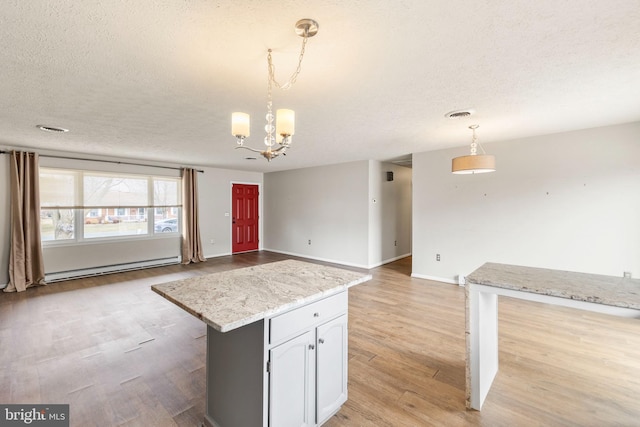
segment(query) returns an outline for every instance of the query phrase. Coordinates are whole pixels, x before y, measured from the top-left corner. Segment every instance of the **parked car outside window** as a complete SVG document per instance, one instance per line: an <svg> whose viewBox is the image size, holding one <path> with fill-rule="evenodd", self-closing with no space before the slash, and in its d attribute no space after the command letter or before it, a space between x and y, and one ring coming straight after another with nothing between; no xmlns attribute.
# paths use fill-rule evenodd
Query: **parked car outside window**
<svg viewBox="0 0 640 427"><path fill-rule="evenodd" d="M178 232L178 222L177 218L171 218L173 219L168 219L156 221L154 226L154 230L156 233L163 232Z"/></svg>

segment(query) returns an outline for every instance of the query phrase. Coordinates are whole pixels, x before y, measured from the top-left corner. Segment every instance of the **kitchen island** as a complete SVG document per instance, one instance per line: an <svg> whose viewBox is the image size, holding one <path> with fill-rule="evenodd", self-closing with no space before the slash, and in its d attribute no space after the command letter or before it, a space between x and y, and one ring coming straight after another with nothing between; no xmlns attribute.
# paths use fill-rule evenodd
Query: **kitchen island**
<svg viewBox="0 0 640 427"><path fill-rule="evenodd" d="M608 314L633 318L640 318L640 280L635 279L538 268L492 263L486 263L466 278L466 341L467 345L466 366L466 408L480 410L498 371L498 296L503 296Z"/></svg>
<svg viewBox="0 0 640 427"><path fill-rule="evenodd" d="M208 427L255 427L319 426L340 409L347 398L347 340L348 288L372 279L370 275L352 271L294 260L287 260L256 266L220 272L152 286L152 290L169 300L207 324L207 392L204 425Z"/></svg>

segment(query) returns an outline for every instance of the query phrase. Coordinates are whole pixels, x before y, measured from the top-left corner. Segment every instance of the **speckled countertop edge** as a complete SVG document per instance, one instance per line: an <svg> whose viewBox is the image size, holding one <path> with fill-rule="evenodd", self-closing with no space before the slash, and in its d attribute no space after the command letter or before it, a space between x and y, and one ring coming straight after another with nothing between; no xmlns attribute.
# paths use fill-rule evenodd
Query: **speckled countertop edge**
<svg viewBox="0 0 640 427"><path fill-rule="evenodd" d="M371 275L353 271L294 260L287 260L204 275L151 286L152 290L220 332L226 332L254 322L330 296L371 279Z"/></svg>
<svg viewBox="0 0 640 427"><path fill-rule="evenodd" d="M476 284L539 294L582 301L619 307L636 309L640 310L640 279L636 279L547 269L494 263L486 263L465 278L467 283Z"/></svg>

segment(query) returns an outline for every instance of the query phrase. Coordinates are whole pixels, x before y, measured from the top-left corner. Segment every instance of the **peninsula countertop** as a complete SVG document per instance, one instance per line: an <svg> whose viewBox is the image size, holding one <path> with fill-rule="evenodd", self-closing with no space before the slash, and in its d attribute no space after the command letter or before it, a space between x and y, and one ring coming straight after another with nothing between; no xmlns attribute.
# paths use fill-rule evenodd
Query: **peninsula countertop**
<svg viewBox="0 0 640 427"><path fill-rule="evenodd" d="M372 276L368 274L295 260L286 260L266 264L214 273L161 284L153 285L151 289L220 332L226 332L268 317L346 290L350 287L370 280Z"/></svg>
<svg viewBox="0 0 640 427"><path fill-rule="evenodd" d="M640 310L640 279L636 279L556 270L494 263L486 263L466 277L467 283L514 290L613 306Z"/></svg>

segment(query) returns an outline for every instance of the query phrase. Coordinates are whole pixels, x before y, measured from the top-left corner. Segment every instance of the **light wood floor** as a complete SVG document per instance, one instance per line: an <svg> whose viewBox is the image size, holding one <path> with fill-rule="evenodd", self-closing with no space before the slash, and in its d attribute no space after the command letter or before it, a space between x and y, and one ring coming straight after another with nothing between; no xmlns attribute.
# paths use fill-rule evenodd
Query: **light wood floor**
<svg viewBox="0 0 640 427"><path fill-rule="evenodd" d="M350 289L349 342L349 401L325 426L565 426L640 426L640 322L548 305L501 298L499 310L500 348L500 370L481 412L464 410L465 362L464 291L458 286L410 278L411 257L371 270L374 280ZM58 283L17 294L0 294L0 403L70 403L71 426L196 426L203 420L205 389L205 325L150 290L152 284L288 258L274 253L261 252L212 259L200 265L163 267Z"/></svg>

